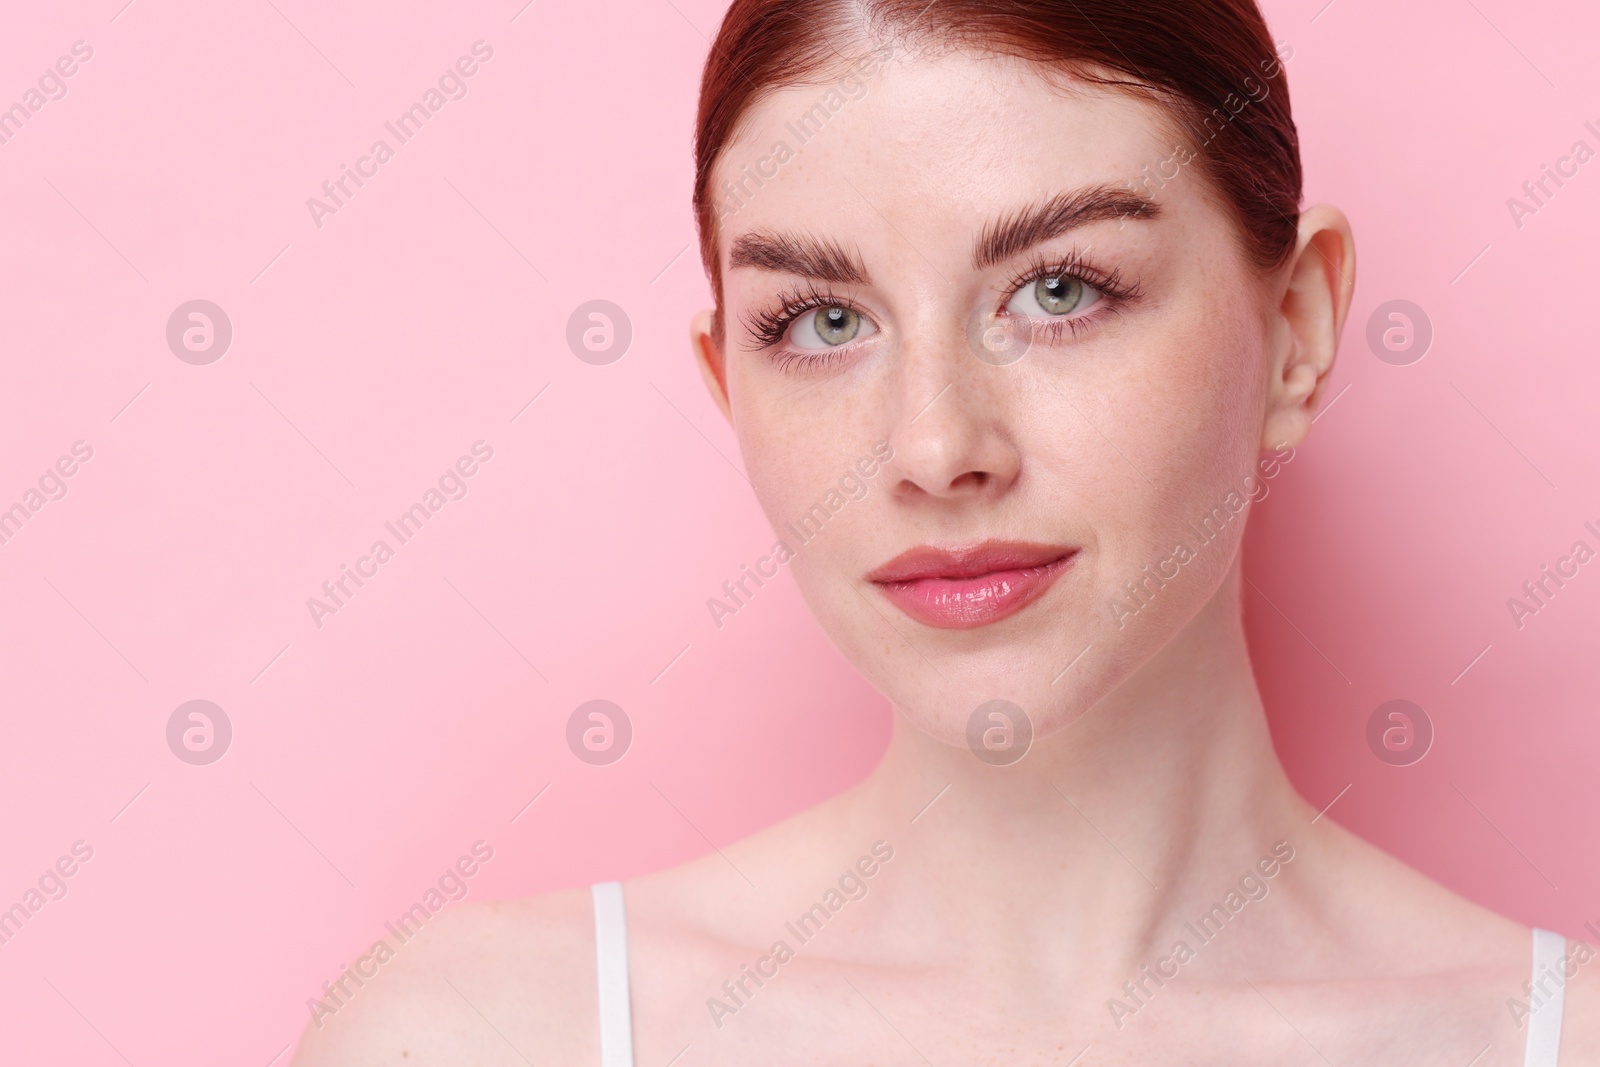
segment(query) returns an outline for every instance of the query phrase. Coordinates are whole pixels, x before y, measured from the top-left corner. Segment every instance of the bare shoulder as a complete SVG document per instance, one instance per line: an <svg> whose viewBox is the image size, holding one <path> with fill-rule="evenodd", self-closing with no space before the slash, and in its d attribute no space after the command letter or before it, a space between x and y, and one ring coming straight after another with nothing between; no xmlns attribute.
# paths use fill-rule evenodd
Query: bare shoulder
<svg viewBox="0 0 1600 1067"><path fill-rule="evenodd" d="M346 982L303 1033L292 1067L368 1067L463 1062L479 1065L526 1064L529 1060L558 1065L599 1063L591 893L584 887L516 901L466 904L441 912L412 938L367 963L368 977Z"/></svg>
<svg viewBox="0 0 1600 1067"><path fill-rule="evenodd" d="M1531 950L1531 932L1526 926L1472 901L1330 819L1325 820L1303 839L1302 857L1295 862L1316 927L1335 935L1346 948L1347 963L1374 976L1417 977L1430 973L1505 972L1525 979Z"/></svg>
<svg viewBox="0 0 1600 1067"><path fill-rule="evenodd" d="M437 913L417 934L346 984L333 1012L317 1015L305 1030L291 1067L422 1067L427 1064L470 1063L478 1067L542 1065L584 1067L600 1062L594 909L588 886L514 901L458 905ZM733 855L740 868L783 883L796 855L810 856L809 840L829 835L813 826L814 813L767 829L730 847L626 883L630 958L643 962L645 975L666 975L668 984L698 964L709 974L741 951L740 924L756 924L754 902L740 893L745 881L726 864Z"/></svg>
<svg viewBox="0 0 1600 1067"><path fill-rule="evenodd" d="M1482 1003L1501 1027L1497 1041L1520 1051L1530 1012L1539 1010L1562 977L1554 972L1532 973L1532 933L1529 927L1475 903L1330 821L1324 822L1311 854L1326 865L1313 882L1324 895L1318 915L1339 914L1338 934L1351 951L1350 966L1365 964L1386 976L1402 978L1412 990L1432 989L1463 1002ZM1567 943L1559 1057L1560 1067L1600 1067L1600 947L1573 936Z"/></svg>

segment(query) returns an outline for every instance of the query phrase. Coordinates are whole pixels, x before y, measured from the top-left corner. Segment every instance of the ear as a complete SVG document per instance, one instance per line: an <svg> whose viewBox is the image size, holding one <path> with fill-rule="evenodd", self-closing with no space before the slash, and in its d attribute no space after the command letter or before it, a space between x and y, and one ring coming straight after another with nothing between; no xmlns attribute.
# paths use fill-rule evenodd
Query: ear
<svg viewBox="0 0 1600 1067"><path fill-rule="evenodd" d="M732 418L726 382L726 370L721 340L717 332L714 312L710 309L704 309L695 314L691 322L690 333L691 346L706 386L716 404L731 424Z"/></svg>
<svg viewBox="0 0 1600 1067"><path fill-rule="evenodd" d="M1355 277L1355 249L1350 225L1341 210L1329 205L1316 205L1301 213L1296 249L1286 268L1287 274L1277 313L1276 350L1267 389L1267 404L1261 445L1263 449L1297 445L1307 436L1331 375L1338 344L1351 302Z"/></svg>

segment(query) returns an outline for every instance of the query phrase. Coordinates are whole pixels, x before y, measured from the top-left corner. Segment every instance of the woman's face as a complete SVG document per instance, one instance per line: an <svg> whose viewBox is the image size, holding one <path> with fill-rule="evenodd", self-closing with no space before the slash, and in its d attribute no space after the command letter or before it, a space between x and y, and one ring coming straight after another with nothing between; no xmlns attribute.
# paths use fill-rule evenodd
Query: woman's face
<svg viewBox="0 0 1600 1067"><path fill-rule="evenodd" d="M696 320L702 356L722 382L748 472L762 506L786 548L760 569L786 561L810 606L841 650L894 704L936 738L963 745L974 709L996 698L1021 706L1039 737L1073 720L1169 647L1218 590L1238 550L1249 498L1261 496L1295 441L1275 455L1270 391L1285 333L1274 313L1284 285L1250 266L1222 201L1194 162L1184 164L1165 112L1145 100L1076 83L1069 91L1011 60L953 54L891 60L863 79L773 93L754 107L714 170L725 314L721 353L705 357L708 316Z"/></svg>

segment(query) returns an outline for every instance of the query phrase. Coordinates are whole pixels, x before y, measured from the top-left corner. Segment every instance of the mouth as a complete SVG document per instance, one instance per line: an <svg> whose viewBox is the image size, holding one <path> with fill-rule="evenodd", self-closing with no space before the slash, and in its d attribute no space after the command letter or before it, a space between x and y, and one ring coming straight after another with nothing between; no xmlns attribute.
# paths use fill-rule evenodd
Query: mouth
<svg viewBox="0 0 1600 1067"><path fill-rule="evenodd" d="M972 546L952 548L917 546L875 569L866 576L892 602L908 616L927 625L947 629L971 629L987 625L1014 614L1041 597L1071 565L1078 551L1075 547L1024 542L986 541Z"/></svg>

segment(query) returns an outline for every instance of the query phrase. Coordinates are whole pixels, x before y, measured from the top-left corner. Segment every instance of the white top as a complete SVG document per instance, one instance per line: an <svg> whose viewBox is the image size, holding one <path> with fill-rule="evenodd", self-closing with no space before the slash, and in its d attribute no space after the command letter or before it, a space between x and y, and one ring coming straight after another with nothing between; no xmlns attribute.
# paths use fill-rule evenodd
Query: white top
<svg viewBox="0 0 1600 1067"><path fill-rule="evenodd" d="M1566 975L1567 942L1563 935L1536 928L1533 932L1533 965L1531 1001L1534 1006L1526 1021L1528 1028L1524 1062L1527 1067L1557 1067Z"/></svg>
<svg viewBox="0 0 1600 1067"><path fill-rule="evenodd" d="M591 887L595 910L595 918L602 1067L634 1067L632 1043L625 908L621 883L616 882L596 883Z"/></svg>
<svg viewBox="0 0 1600 1067"><path fill-rule="evenodd" d="M625 906L621 884L615 881L591 885L595 915L602 1067L633 1067L633 1056ZM1565 962L1568 946L1563 935L1540 929L1533 929L1531 1012L1525 1021L1528 1029L1524 1061L1525 1067L1558 1067L1558 1051L1564 1000Z"/></svg>

